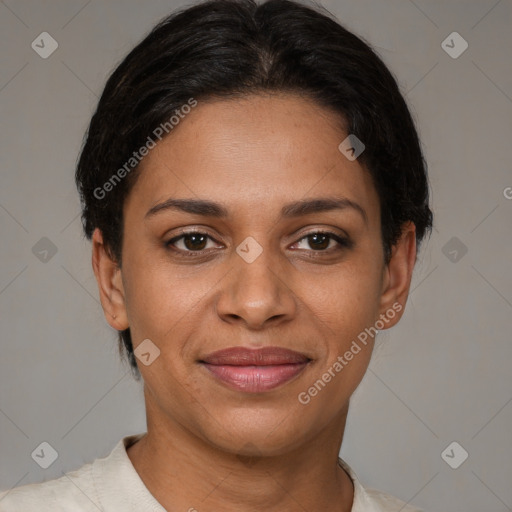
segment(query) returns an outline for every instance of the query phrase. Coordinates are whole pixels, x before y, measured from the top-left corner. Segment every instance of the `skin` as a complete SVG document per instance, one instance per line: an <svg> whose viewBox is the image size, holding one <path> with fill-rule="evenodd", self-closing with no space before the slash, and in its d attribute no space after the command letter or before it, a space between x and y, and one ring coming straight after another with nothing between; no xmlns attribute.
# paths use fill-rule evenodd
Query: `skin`
<svg viewBox="0 0 512 512"><path fill-rule="evenodd" d="M116 330L131 329L134 348L148 337L160 350L160 355L148 367L137 361L143 377L148 433L128 450L128 456L150 492L167 510L228 511L351 511L354 485L344 470L336 466L351 396L366 372L373 347L373 339L305 406L298 401L299 392L307 391L366 328L371 326L397 302L404 306L384 328L394 326L403 314L416 257L415 226L407 222L386 266L384 259L381 235L379 198L368 173L357 160L349 161L337 148L347 134L338 116L301 96L281 93L199 103L184 120L143 159L138 179L125 202L121 269L110 257L98 228L93 235L93 265L107 322ZM251 394L231 389L210 375L197 361L208 353L232 346L259 347L273 345L304 353L312 360L300 375L271 391ZM367 217L350 207L282 219L280 209L292 201L327 197L345 197L360 205ZM147 210L170 198L208 199L223 204L230 214L224 219L168 209L146 218ZM260 244L263 253L249 264L235 250L250 235ZM305 236L326 231L351 239L352 247L341 246L333 239L317 242ZM210 236L202 244L186 238L166 247L167 241L193 228ZM202 251L203 256L179 256L180 252Z"/></svg>

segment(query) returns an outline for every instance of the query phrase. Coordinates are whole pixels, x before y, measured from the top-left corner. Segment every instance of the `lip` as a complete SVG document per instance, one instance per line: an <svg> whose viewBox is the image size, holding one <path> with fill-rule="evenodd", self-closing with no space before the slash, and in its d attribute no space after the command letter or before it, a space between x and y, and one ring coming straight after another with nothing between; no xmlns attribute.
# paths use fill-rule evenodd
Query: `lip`
<svg viewBox="0 0 512 512"><path fill-rule="evenodd" d="M212 353L202 358L199 362L215 377L231 388L245 392L256 393L271 390L291 380L302 372L311 360L303 354L280 347L266 347L258 349L251 349L243 347L229 347Z"/></svg>

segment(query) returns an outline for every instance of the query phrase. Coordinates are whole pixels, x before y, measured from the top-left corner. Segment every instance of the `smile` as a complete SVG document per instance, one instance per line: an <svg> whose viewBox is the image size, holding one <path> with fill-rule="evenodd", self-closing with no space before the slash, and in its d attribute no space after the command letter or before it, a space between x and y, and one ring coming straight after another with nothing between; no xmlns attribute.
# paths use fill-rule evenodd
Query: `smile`
<svg viewBox="0 0 512 512"><path fill-rule="evenodd" d="M256 393L271 390L288 382L300 374L311 360L306 356L297 352L278 347L267 347L255 350L242 347L233 347L212 353L199 361L214 377L226 384L230 388L245 392Z"/></svg>

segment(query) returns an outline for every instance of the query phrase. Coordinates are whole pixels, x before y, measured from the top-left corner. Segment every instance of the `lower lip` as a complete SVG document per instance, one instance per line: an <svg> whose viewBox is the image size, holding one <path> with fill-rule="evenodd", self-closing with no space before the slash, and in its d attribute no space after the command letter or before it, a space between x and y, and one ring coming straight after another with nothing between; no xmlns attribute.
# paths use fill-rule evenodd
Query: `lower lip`
<svg viewBox="0 0 512 512"><path fill-rule="evenodd" d="M302 372L308 363L299 363L264 366L243 366L221 365L215 365L203 363L203 366L216 377L232 388L244 392L254 393L267 391L275 388L291 380Z"/></svg>

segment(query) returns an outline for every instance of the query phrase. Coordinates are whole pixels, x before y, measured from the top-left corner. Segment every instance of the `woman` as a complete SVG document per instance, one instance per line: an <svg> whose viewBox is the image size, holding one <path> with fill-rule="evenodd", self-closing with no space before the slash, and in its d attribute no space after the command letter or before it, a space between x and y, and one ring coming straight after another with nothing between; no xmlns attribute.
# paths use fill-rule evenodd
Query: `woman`
<svg viewBox="0 0 512 512"><path fill-rule="evenodd" d="M396 498L363 487L350 467L339 455L350 399L368 367L377 331L396 325L404 311L419 244L431 227L426 168L413 121L392 75L369 47L326 13L286 0L271 0L258 6L251 0L213 0L176 12L160 23L120 64L109 79L90 125L76 171L85 235L92 240L93 267L106 320L119 334L119 348L125 351L136 378L143 378L148 432L122 438L110 454L56 480L19 487L0 494L1 511L272 511L374 512L418 510Z"/></svg>

